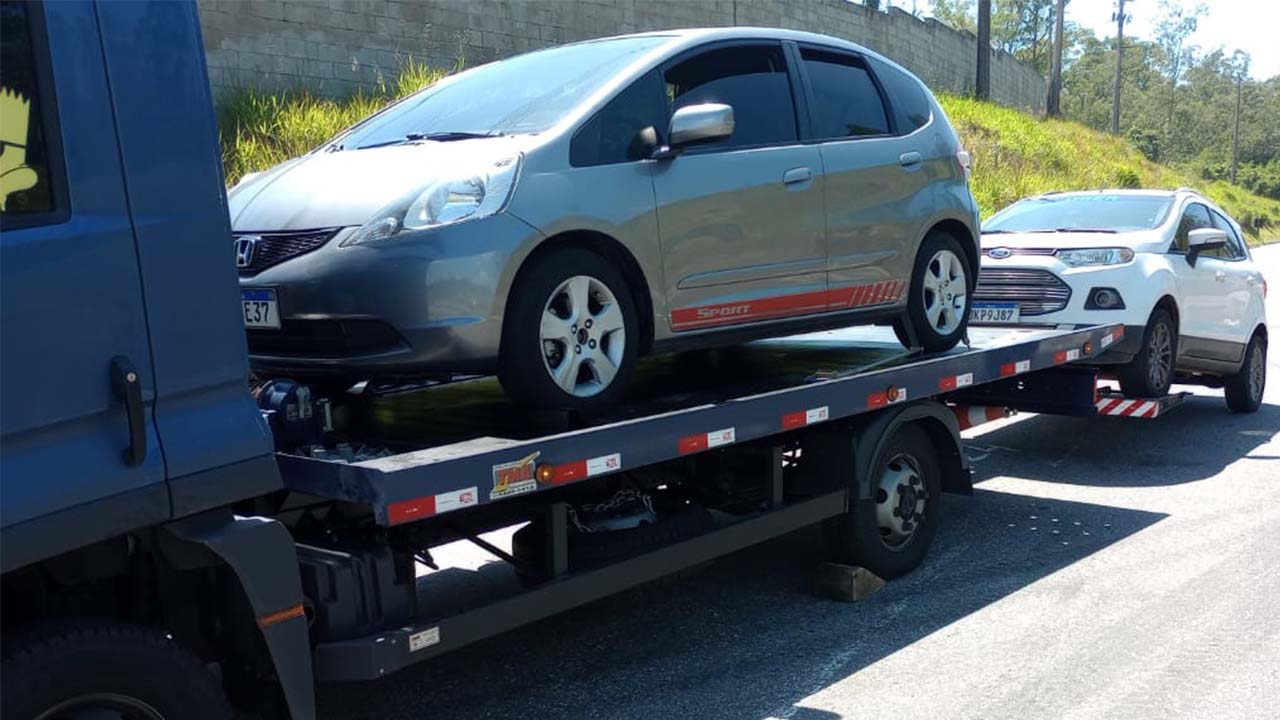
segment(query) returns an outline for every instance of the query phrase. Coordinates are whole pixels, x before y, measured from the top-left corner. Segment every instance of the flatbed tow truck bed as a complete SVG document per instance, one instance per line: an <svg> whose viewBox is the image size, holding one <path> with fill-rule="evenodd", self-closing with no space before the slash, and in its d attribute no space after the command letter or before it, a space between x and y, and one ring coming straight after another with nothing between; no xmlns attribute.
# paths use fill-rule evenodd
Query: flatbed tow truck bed
<svg viewBox="0 0 1280 720"><path fill-rule="evenodd" d="M518 559L480 538L482 532L539 517L547 528L547 583L479 605L441 612L438 603L421 603L410 622L393 630L320 640L315 647L316 675L320 681L367 680L516 627L847 512L865 493L858 462L899 424L926 415L947 423L956 469L942 487L949 491L969 491L967 463L959 449L958 424L944 404L971 404L964 398L991 384L1015 393L1038 387L1035 378L1059 377L1064 365L1098 356L1124 332L1121 326L1100 326L1070 330L972 328L970 343L932 357L906 352L885 328L856 328L764 341L722 351L652 359L640 368L628 398L608 415L585 421L557 413L535 414L507 403L493 378L479 378L427 387L364 393L362 435L349 440L394 449L396 453L353 463L287 453L278 456L285 487L309 498L340 501L367 508L384 532L422 538L425 546L467 538L519 568ZM720 512L710 530L602 566L574 569L569 566L570 488L631 471L666 466L706 453L757 463L764 498L758 511L729 516ZM805 448L810 469L846 479L811 492L798 492L783 480L793 437L821 438L837 439ZM1094 408L1096 374L1089 374L1089 384L1071 381L1080 396L1058 405ZM1045 401L1034 391L1024 402ZM1053 393L1058 379L1045 385Z"/></svg>

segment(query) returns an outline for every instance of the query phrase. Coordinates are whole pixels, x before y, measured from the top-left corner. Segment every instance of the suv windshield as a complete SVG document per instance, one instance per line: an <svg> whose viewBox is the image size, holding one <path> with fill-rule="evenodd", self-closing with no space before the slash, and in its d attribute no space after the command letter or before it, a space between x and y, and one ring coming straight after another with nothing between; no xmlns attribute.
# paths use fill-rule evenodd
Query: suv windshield
<svg viewBox="0 0 1280 720"><path fill-rule="evenodd" d="M649 50L670 39L662 36L644 36L588 42L543 50L484 65L436 83L356 125L336 143L347 150L431 137L536 133L549 128L608 81L617 72Z"/></svg>
<svg viewBox="0 0 1280 720"><path fill-rule="evenodd" d="M1125 232L1157 228L1166 217L1173 198L1153 195L1122 195L1092 194L1087 195L1048 196L1025 199L1007 207L989 219L983 226L983 232L1011 232L1096 231Z"/></svg>

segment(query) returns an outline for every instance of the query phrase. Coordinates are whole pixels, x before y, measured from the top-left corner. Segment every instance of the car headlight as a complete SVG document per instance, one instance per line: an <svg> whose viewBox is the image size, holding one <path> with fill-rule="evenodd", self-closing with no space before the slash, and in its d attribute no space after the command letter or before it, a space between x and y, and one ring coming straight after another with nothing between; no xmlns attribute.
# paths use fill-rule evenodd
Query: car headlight
<svg viewBox="0 0 1280 720"><path fill-rule="evenodd" d="M427 229L485 217L498 213L505 207L515 186L520 166L520 155L515 155L468 169L431 183L387 206L343 242L343 246L376 242L390 239L406 231Z"/></svg>
<svg viewBox="0 0 1280 720"><path fill-rule="evenodd" d="M1133 260L1134 252L1128 248L1087 248L1081 249L1057 250L1055 256L1068 267L1102 266L1123 264Z"/></svg>

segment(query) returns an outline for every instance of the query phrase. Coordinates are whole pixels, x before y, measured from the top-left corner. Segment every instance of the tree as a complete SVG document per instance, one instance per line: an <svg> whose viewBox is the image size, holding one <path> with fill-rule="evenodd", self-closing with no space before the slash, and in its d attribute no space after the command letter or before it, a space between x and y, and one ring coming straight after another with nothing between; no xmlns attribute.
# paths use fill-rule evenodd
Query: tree
<svg viewBox="0 0 1280 720"><path fill-rule="evenodd" d="M1183 6L1180 0L1160 0L1160 16L1155 27L1156 41L1164 53L1164 70L1169 80L1168 109L1164 130L1165 145L1170 147L1174 122L1178 83L1181 71L1193 62L1197 48L1186 44L1187 39L1197 30L1198 19L1207 13L1207 8L1202 2L1188 11Z"/></svg>
<svg viewBox="0 0 1280 720"><path fill-rule="evenodd" d="M972 0L933 0L931 4L931 15L944 24L955 29L977 34L976 2Z"/></svg>
<svg viewBox="0 0 1280 720"><path fill-rule="evenodd" d="M1057 0L1055 11L1055 29L1053 42L1047 111L1050 116L1061 116L1060 98L1061 94L1064 20L1066 0Z"/></svg>

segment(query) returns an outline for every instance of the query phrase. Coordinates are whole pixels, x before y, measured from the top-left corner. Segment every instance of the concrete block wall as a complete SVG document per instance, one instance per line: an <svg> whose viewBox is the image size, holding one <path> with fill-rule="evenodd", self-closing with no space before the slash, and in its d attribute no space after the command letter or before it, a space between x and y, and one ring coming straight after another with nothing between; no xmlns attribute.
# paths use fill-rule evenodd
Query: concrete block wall
<svg viewBox="0 0 1280 720"><path fill-rule="evenodd" d="M269 89L305 87L337 97L391 78L406 58L448 67L461 59L468 67L536 48L614 34L681 27L748 25L810 30L849 39L888 56L917 74L936 90L965 93L974 89L976 38L931 20L920 20L896 8L884 13L844 0L198 0L211 83L216 93L247 86ZM999 103L1043 113L1047 82L1030 66L1003 53L993 52L991 71L992 98Z"/></svg>

